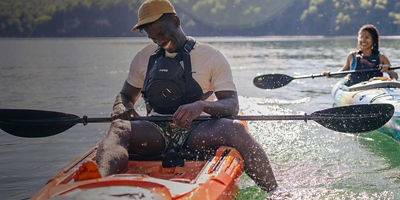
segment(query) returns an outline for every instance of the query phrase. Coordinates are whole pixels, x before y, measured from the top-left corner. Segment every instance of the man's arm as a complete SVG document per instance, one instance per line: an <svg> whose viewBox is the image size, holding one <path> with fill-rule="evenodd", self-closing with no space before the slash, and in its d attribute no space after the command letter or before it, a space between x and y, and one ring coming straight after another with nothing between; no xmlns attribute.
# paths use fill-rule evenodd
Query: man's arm
<svg viewBox="0 0 400 200"><path fill-rule="evenodd" d="M125 81L122 89L118 95L117 96L115 101L113 105L113 110L111 116L115 119L119 118L124 119L129 119L129 115L132 114L135 116L138 116L137 112L134 109L134 105L139 97L140 97L140 93L141 89L132 86L128 83ZM123 113L127 110L131 111L128 113Z"/></svg>
<svg viewBox="0 0 400 200"><path fill-rule="evenodd" d="M174 123L181 127L190 127L191 122L196 118L203 112L207 113L213 116L226 116L237 115L239 111L239 106L237 92L235 91L220 91L215 93L218 100L216 101L205 101L201 100L188 104L180 106L174 114Z"/></svg>
<svg viewBox="0 0 400 200"><path fill-rule="evenodd" d="M216 101L202 101L203 105L203 111L213 116L226 116L237 115L239 111L239 106L237 92L235 91L218 91L220 92L215 92L215 94L218 100Z"/></svg>

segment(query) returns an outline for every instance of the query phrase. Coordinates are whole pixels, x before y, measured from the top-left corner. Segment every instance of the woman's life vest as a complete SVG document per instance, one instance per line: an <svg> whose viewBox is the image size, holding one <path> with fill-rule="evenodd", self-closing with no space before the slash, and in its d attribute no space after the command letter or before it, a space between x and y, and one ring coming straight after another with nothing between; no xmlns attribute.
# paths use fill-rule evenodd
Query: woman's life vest
<svg viewBox="0 0 400 200"><path fill-rule="evenodd" d="M180 105L191 103L195 101L200 100L203 94L202 89L192 76L192 72L190 56L190 52L193 48L196 42L191 38L189 38L182 49L178 51L178 53L174 58L166 57L165 54L165 50L161 48L157 49L156 51L149 59L146 75L142 91L142 95L146 103L148 115L152 109L159 114L173 114Z"/></svg>
<svg viewBox="0 0 400 200"><path fill-rule="evenodd" d="M370 56L364 56L360 50L355 57L353 53L353 60L350 69L353 70L377 69L378 69L378 65L380 64L380 55L379 51L375 53L374 53ZM368 81L370 79L374 77L379 77L383 76L383 73L379 71L373 71L371 72L363 72L351 73L347 85L350 86L364 81Z"/></svg>

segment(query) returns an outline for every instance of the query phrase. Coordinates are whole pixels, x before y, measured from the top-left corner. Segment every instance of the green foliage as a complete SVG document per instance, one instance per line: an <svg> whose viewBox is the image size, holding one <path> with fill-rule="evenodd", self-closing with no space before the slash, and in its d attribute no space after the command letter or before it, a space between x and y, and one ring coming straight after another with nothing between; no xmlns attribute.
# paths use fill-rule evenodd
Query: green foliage
<svg viewBox="0 0 400 200"><path fill-rule="evenodd" d="M394 18L393 24L394 23L395 24L399 24L400 26L400 13L398 13L390 12L389 15L390 17Z"/></svg>
<svg viewBox="0 0 400 200"><path fill-rule="evenodd" d="M398 34L400 30L400 1L385 0L256 0L171 0L175 6L185 31L192 35L350 35L354 35L361 25L369 23L374 24L385 34ZM136 11L144 0L16 0L0 0L0 37L61 36L130 36L137 34L129 31L131 26L137 21Z"/></svg>
<svg viewBox="0 0 400 200"><path fill-rule="evenodd" d="M250 1L242 0L176 0L174 2L176 6L182 9L188 15L202 23L219 29L228 28L245 28L252 27L267 22L279 13L283 11L295 2L295 0L252 0Z"/></svg>
<svg viewBox="0 0 400 200"><path fill-rule="evenodd" d="M302 13L301 19L304 24L307 24L311 21L317 24L322 24L323 21L331 23L326 27L330 34L349 33L354 31L354 27L358 29L361 25L369 23L381 26L393 27L398 29L399 17L398 13L400 5L399 2L384 0L309 0L309 7Z"/></svg>
<svg viewBox="0 0 400 200"><path fill-rule="evenodd" d="M125 2L132 9L131 5L138 2L135 0L30 0L28 1L24 0L2 0L0 3L0 35L28 36L32 34L38 26L52 20L53 16L57 13L70 11L77 8L89 8L87 9L96 8L103 9Z"/></svg>

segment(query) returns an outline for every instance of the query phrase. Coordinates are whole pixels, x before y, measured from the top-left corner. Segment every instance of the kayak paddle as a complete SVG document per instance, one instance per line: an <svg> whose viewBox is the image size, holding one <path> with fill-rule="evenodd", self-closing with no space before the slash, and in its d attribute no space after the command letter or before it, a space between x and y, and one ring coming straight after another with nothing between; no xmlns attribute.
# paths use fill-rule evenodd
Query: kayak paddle
<svg viewBox="0 0 400 200"><path fill-rule="evenodd" d="M253 80L253 84L257 87L263 89L274 89L282 87L286 85L295 79L303 79L310 78L323 77L325 76L321 73L322 74L316 74L297 76L292 77L288 75L282 74L268 74L256 76ZM367 69L363 70L351 70L347 71L335 72L330 73L330 76L335 77L333 76L337 76L344 75L353 73L368 72L379 71L379 69ZM396 67L390 67L389 70L400 69L400 65Z"/></svg>
<svg viewBox="0 0 400 200"><path fill-rule="evenodd" d="M392 116L394 112L394 106L390 104L370 104L366 105L355 105L330 108L317 111L310 114L298 115L267 115L245 116L228 116L223 118L242 120L312 120L329 129L340 132L354 133L367 132L377 129L384 125ZM78 123L82 123L85 125L88 123L112 122L112 117L96 118L89 118L85 116L82 118L72 114L49 111L21 109L0 109L0 128L6 132L15 136L31 138L52 136L62 132L70 128ZM149 117L134 117L130 120L165 121L173 121L172 116L153 116ZM219 118L208 116L200 116L197 120L212 120Z"/></svg>

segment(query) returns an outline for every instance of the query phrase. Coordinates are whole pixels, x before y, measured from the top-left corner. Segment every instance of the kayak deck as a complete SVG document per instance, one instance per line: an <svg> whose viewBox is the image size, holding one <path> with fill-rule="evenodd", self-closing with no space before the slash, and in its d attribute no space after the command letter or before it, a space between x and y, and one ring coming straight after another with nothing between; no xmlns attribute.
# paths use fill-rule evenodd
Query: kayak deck
<svg viewBox="0 0 400 200"><path fill-rule="evenodd" d="M191 160L186 160L183 167L162 168L162 160L135 160L135 156L131 156L126 170L122 173L101 178L74 182L73 177L75 172L84 161L89 160L95 160L97 148L96 146L89 151L78 158L62 169L57 175L50 179L44 187L31 198L34 199L102 199L122 199L128 197L132 197L139 196L143 199L232 199L237 193L239 189L236 183L239 176L243 173L244 167L244 160L236 149L229 147L220 147L209 159Z"/></svg>
<svg viewBox="0 0 400 200"><path fill-rule="evenodd" d="M383 80L377 79L379 80L367 81L363 82L353 85L349 87L348 88L349 91L355 91L372 89L383 88L400 88L400 82L392 80Z"/></svg>
<svg viewBox="0 0 400 200"><path fill-rule="evenodd" d="M391 80L375 80L362 82L354 85L350 87L345 86L345 80L343 79L333 87L332 91L332 95L334 99L334 105L337 106L353 105L362 104L383 103L387 103L391 104L395 107L395 111L393 117L383 126L376 131L378 131L400 142L400 82Z"/></svg>

